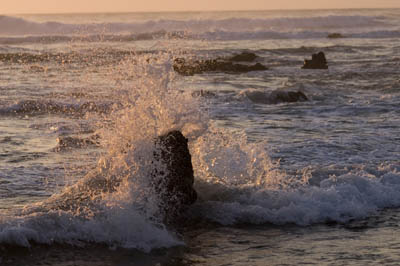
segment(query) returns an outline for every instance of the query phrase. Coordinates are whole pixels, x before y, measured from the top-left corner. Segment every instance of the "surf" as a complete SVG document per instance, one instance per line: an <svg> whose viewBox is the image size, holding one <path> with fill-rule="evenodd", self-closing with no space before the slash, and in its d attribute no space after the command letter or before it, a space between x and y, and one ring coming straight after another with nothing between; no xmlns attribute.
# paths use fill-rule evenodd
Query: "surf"
<svg viewBox="0 0 400 266"><path fill-rule="evenodd" d="M180 78L173 70L174 59L183 55L178 51L160 51L152 53L132 54L116 64L109 76L116 81L113 86L107 87L108 98L114 100L105 112L91 112L82 105L66 105L43 101L19 102L1 109L7 115L15 111L25 114L43 115L42 109L50 115L68 114L83 109L79 119L85 119L95 128L92 133L98 136L99 153L96 158L97 164L89 166L85 174L75 177L71 185L67 184L49 198L2 216L0 226L0 243L27 247L33 244L55 244L82 245L94 243L113 247L132 248L147 252L159 248L166 248L184 244L182 236L172 228L168 227L160 216L158 199L149 179L154 168L155 139L173 130L179 130L187 138L193 165L195 181L194 187L198 194L198 201L184 214L187 220L223 225L294 224L303 226L319 223L345 223L355 219L362 219L384 208L400 206L398 167L393 162L374 167L361 166L351 167L333 166L327 169L314 168L310 165L290 171L282 167L279 161L270 157L268 143L250 141L245 131L219 127L211 117L214 105L204 97L197 97L178 86ZM240 104L252 108L256 104L266 105L274 100L274 95L245 88L242 93L234 94ZM117 186L94 193L89 185L77 193L73 192L83 183L103 184L97 179L106 180L116 180ZM74 208L58 208L60 202Z"/></svg>

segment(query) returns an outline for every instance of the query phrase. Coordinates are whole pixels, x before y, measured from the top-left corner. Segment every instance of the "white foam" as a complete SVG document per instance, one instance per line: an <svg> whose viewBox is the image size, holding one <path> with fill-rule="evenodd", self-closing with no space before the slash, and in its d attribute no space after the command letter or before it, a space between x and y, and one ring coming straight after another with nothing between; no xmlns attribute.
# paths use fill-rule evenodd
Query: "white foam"
<svg viewBox="0 0 400 266"><path fill-rule="evenodd" d="M177 31L192 33L217 32L272 32L279 32L309 30L320 29L352 29L368 28L387 25L383 21L384 17L352 15L347 16L329 15L324 16L302 17L237 18L206 19L206 18L180 20L172 19L149 20L126 22L124 23L118 22L78 24L73 24L51 21L40 23L17 17L5 16L0 16L0 35L46 35L85 34L103 33L101 34L120 33L148 33L162 31L170 32Z"/></svg>
<svg viewBox="0 0 400 266"><path fill-rule="evenodd" d="M224 224L249 223L253 224L268 223L282 224L291 223L302 225L330 221L345 222L355 218L362 218L382 208L400 206L400 176L396 167L389 166L379 170L385 174L374 175L360 170L347 170L337 175L323 175L313 180L312 174L297 176L283 171L269 156L265 143L249 143L244 132L232 132L209 126L210 121L198 102L188 94L181 93L173 81L176 77L172 69L172 57L168 52L152 55L136 56L113 68L118 85L111 89L112 96L121 102L111 114L107 114L97 133L101 135L102 144L107 152L101 155L94 176L88 175L82 181L96 177L117 180L120 184L113 193L100 193L92 197L89 192L89 203L71 211L54 208L61 201L75 199L68 196L74 187L66 188L65 194L58 194L37 206L30 206L21 213L2 218L0 224L0 243L10 243L28 247L32 241L42 243L67 243L77 245L94 242L149 251L154 248L183 244L175 235L164 227L157 216L157 202L148 184L149 168L153 154L154 138L172 129L182 130L189 139L196 180L199 202L191 208L191 215Z"/></svg>
<svg viewBox="0 0 400 266"><path fill-rule="evenodd" d="M205 218L211 221L226 225L242 223L257 224L269 223L278 224L285 224L290 223L302 225L332 221L339 222L347 222L353 219L364 218L384 208L400 206L400 175L395 165L381 166L379 170L366 172L362 169L354 169L342 170L343 174L337 175L331 175L327 172L323 175L319 174L315 179L311 173L304 170L302 175L296 176L281 171L278 164L272 164L265 151L266 147L262 143L256 144L247 144L236 135L232 137L221 131L198 140L196 151L202 151L195 156L195 160L197 179L196 187L201 199L191 213L194 217Z"/></svg>
<svg viewBox="0 0 400 266"><path fill-rule="evenodd" d="M197 100L178 91L173 82L175 75L172 69L172 58L167 52L154 55L145 55L128 59L115 68L116 73L115 78L119 80L119 86L110 91L120 102L111 113L104 116L103 124L99 123L98 132L101 136L101 142L106 152L100 155L97 167L71 186L65 188L48 199L35 205L28 206L22 211L1 219L0 226L0 243L5 243L28 246L33 242L40 243L63 243L75 245L90 243L99 243L114 247L134 248L148 252L155 248L168 247L182 244L181 240L164 226L158 210L158 198L151 187L149 178L155 165L154 158L154 141L156 137L173 129L181 130L191 139L195 139L206 127L207 121L197 108ZM104 192L100 186L104 184L107 180L112 187L112 192Z"/></svg>
<svg viewBox="0 0 400 266"><path fill-rule="evenodd" d="M0 226L0 243L5 243L28 247L32 241L45 244L60 243L75 245L80 245L88 243L101 243L110 246L115 246L127 248L134 248L148 252L155 248L168 247L183 244L175 236L162 227L151 223L147 220L138 212L134 210L124 209L112 209L103 217L99 217L89 220L85 220L68 213L60 211L56 211L41 213L33 213L26 216L10 219L6 224L2 223Z"/></svg>
<svg viewBox="0 0 400 266"><path fill-rule="evenodd" d="M254 16L250 12L247 16L234 18L224 15L208 17L204 15L194 19L190 17L179 19L172 16L161 19L138 18L126 19L122 22L117 19L102 23L96 22L87 22L75 23L76 19L70 18L70 20L56 16L50 17L60 21L47 21L39 22L19 17L5 16L0 16L0 44L51 43L74 42L128 42L146 40L173 39L218 40L226 41L233 40L264 40L287 39L312 39L325 38L330 34L336 32L340 33L347 38L394 38L400 36L398 21L389 19L391 17L367 15L332 15L324 14L309 16L277 16L264 15L266 17Z"/></svg>

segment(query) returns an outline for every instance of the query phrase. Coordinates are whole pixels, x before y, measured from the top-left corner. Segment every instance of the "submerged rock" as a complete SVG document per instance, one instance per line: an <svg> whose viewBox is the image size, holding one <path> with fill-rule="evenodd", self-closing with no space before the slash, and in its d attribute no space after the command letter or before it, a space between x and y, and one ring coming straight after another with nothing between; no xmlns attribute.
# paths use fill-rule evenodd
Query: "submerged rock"
<svg viewBox="0 0 400 266"><path fill-rule="evenodd" d="M236 73L244 73L252 71L263 71L269 69L260 63L257 63L253 65L239 64L234 64L231 60L221 59L217 59L199 60L189 61L183 58L175 59L173 67L176 72L182 75L189 75L200 74L206 72L213 72Z"/></svg>
<svg viewBox="0 0 400 266"><path fill-rule="evenodd" d="M276 92L272 92L271 95L273 97L274 101L274 103L287 102L292 103L290 102L307 101L308 99L307 97L303 92L299 91L286 91L288 92L282 91L274 91Z"/></svg>
<svg viewBox="0 0 400 266"><path fill-rule="evenodd" d="M255 90L248 90L250 91L245 91L244 93L248 99L252 101L253 103L264 104L269 104L290 103L302 101L306 101L309 99L308 98L303 92L299 91L282 91L278 90L270 92L271 93Z"/></svg>
<svg viewBox="0 0 400 266"><path fill-rule="evenodd" d="M327 61L324 53L322 52L318 52L320 53L314 54L313 53L312 58L311 60L305 59L304 62L302 69L328 69Z"/></svg>
<svg viewBox="0 0 400 266"><path fill-rule="evenodd" d="M230 61L235 62L253 62L258 56L256 54L249 52L242 52L242 53L235 55L227 59Z"/></svg>
<svg viewBox="0 0 400 266"><path fill-rule="evenodd" d="M68 149L77 148L86 148L89 146L99 145L99 135L94 135L87 138L82 138L67 136L58 137L56 141L57 141L57 146L54 150L58 152L61 151Z"/></svg>
<svg viewBox="0 0 400 266"><path fill-rule="evenodd" d="M331 33L329 34L328 34L327 38L335 39L336 38L345 38L345 36L344 36L340 33Z"/></svg>
<svg viewBox="0 0 400 266"><path fill-rule="evenodd" d="M203 97L208 98L215 97L216 95L216 93L211 91L205 90L196 90L198 91L194 91L190 94L194 97Z"/></svg>

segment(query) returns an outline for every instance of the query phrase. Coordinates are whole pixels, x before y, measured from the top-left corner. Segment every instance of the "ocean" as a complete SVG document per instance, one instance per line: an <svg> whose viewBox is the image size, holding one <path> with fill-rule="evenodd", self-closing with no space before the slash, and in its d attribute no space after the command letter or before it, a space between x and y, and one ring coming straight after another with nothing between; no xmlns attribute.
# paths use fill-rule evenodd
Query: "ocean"
<svg viewBox="0 0 400 266"><path fill-rule="evenodd" d="M0 265L340 265L398 265L400 261L400 9L341 10L255 11L23 15L5 15L0 17ZM149 165L154 154L154 139L170 130L179 130L187 138L193 166L198 200L183 215L185 223L176 227L167 226L159 216L157 198L149 183ZM253 62L239 62L244 65L263 64L267 70L237 72L212 70L183 75L175 71L176 59L183 58L193 64L202 60L225 60L243 52L255 54ZM89 181L97 175L119 182L115 188L95 194L90 186L75 194L76 184ZM325 53L329 69L302 69L304 60L321 51ZM277 96L299 91L307 97L299 101L283 100Z"/></svg>

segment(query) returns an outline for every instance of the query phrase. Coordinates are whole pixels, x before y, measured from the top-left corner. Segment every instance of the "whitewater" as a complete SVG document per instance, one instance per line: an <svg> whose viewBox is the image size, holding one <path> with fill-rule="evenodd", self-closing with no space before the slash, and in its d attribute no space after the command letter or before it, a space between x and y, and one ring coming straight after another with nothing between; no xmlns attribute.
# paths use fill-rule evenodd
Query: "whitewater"
<svg viewBox="0 0 400 266"><path fill-rule="evenodd" d="M267 11L29 15L0 15L0 209L0 265L67 265L71 263L101 265L293 265L301 263L324 265L395 265L399 262L400 184L399 106L400 100L400 10L361 10ZM166 225L160 216L158 199L149 181L155 148L154 139L172 130L180 130L189 141L198 199L184 214L185 223L177 228ZM177 58L200 60L231 57L249 51L257 55L255 62L265 65L268 70L236 73L214 71L184 76L173 70ZM303 60L322 50L327 58L329 70L302 70ZM292 102L279 101L277 94L301 91L308 100ZM99 194L94 187L81 184L96 184L101 178L119 185Z"/></svg>

